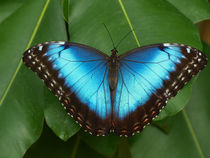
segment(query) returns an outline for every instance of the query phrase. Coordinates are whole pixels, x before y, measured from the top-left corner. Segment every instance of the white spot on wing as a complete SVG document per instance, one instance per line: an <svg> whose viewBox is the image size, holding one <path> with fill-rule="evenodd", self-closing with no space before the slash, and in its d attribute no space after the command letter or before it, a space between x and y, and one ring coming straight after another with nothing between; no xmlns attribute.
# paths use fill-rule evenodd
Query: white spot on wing
<svg viewBox="0 0 210 158"><path fill-rule="evenodd" d="M38 58L35 58L35 61L38 62L39 62Z"/></svg>
<svg viewBox="0 0 210 158"><path fill-rule="evenodd" d="M169 74L168 76L167 74L166 79L170 79Z"/></svg>
<svg viewBox="0 0 210 158"><path fill-rule="evenodd" d="M50 74L47 70L46 73L49 77L50 75Z"/></svg>
<svg viewBox="0 0 210 158"><path fill-rule="evenodd" d="M42 51L43 47L43 45L40 45L38 49L40 51Z"/></svg>
<svg viewBox="0 0 210 158"><path fill-rule="evenodd" d="M52 83L49 84L53 87L54 87L54 84Z"/></svg>
<svg viewBox="0 0 210 158"><path fill-rule="evenodd" d="M56 82L53 78L52 82L55 84L56 84Z"/></svg>
<svg viewBox="0 0 210 158"><path fill-rule="evenodd" d="M186 48L188 54L189 52L190 54L190 48Z"/></svg>
<svg viewBox="0 0 210 158"><path fill-rule="evenodd" d="M182 54L181 58L185 58L184 54L183 56Z"/></svg>
<svg viewBox="0 0 210 158"><path fill-rule="evenodd" d="M66 43L64 41L60 41L59 44L64 45Z"/></svg>
<svg viewBox="0 0 210 158"><path fill-rule="evenodd" d="M190 67L187 66L183 69L186 70Z"/></svg>
<svg viewBox="0 0 210 158"><path fill-rule="evenodd" d="M176 83L176 82L175 80L172 84L172 87L174 87Z"/></svg>
<svg viewBox="0 0 210 158"><path fill-rule="evenodd" d="M181 63L181 62L178 58L176 61L177 63Z"/></svg>
<svg viewBox="0 0 210 158"><path fill-rule="evenodd" d="M168 47L172 45L169 43L166 43L162 44L166 47Z"/></svg>
<svg viewBox="0 0 210 158"><path fill-rule="evenodd" d="M174 71L175 69L174 65L171 69Z"/></svg>

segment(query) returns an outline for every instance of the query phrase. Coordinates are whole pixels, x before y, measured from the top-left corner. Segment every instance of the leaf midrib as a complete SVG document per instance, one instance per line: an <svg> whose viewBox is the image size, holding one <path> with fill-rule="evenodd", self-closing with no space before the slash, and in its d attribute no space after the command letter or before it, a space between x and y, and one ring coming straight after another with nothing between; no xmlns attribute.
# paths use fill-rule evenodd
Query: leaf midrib
<svg viewBox="0 0 210 158"><path fill-rule="evenodd" d="M31 45L37 32L42 20L45 13L47 9L47 8L49 5L50 0L47 0L45 4L38 20L32 33L31 38L30 38L25 50L27 50ZM12 86L15 79L18 73L23 62L22 63L22 58L21 58L15 71L7 87L2 96L0 100L0 107L1 107L11 87Z"/></svg>
<svg viewBox="0 0 210 158"><path fill-rule="evenodd" d="M185 119L186 123L193 138L193 140L195 143L197 149L201 157L201 158L205 158L204 154L202 150L199 142L194 130L190 120L185 109L184 110L183 108L182 113Z"/></svg>
<svg viewBox="0 0 210 158"><path fill-rule="evenodd" d="M138 46L139 47L140 47L140 43L137 37L134 29L129 18L124 6L122 2L122 0L118 0L119 3L122 10L127 21L129 26L131 29L133 35L135 39Z"/></svg>

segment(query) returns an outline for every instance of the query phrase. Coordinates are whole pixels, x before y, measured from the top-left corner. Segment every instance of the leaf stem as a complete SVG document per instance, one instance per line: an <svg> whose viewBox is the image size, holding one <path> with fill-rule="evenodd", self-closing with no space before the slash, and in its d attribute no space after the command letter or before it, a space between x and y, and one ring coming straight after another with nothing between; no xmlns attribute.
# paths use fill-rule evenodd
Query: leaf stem
<svg viewBox="0 0 210 158"><path fill-rule="evenodd" d="M76 141L71 155L71 158L75 158L77 153L80 141L80 137L78 133L76 139Z"/></svg>
<svg viewBox="0 0 210 158"><path fill-rule="evenodd" d="M138 46L139 47L140 47L140 43L137 37L133 27L127 13L124 6L122 2L122 0L118 0L119 3L123 12L128 23L130 28L131 28L132 32Z"/></svg>
<svg viewBox="0 0 210 158"><path fill-rule="evenodd" d="M132 158L132 155L130 150L130 146L128 142L128 139L126 138L122 138L124 137L120 138L118 146L118 157L121 158Z"/></svg>
<svg viewBox="0 0 210 158"><path fill-rule="evenodd" d="M201 158L205 158L205 157L200 145L196 135L191 123L189 118L185 109L183 109L182 112L183 114L188 127L191 133L196 146L201 157Z"/></svg>
<svg viewBox="0 0 210 158"><path fill-rule="evenodd" d="M168 130L167 129L156 124L157 123L152 122L151 125L152 126L156 128L165 134L168 135Z"/></svg>
<svg viewBox="0 0 210 158"><path fill-rule="evenodd" d="M65 24L66 33L67 37L67 41L70 41L70 35L69 30L69 26L68 22L64 20Z"/></svg>

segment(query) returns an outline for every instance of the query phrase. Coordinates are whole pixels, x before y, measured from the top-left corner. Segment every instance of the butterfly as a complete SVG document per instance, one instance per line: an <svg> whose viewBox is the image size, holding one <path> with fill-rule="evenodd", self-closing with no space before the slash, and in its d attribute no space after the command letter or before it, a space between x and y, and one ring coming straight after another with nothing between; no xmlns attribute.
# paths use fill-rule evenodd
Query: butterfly
<svg viewBox="0 0 210 158"><path fill-rule="evenodd" d="M199 50L183 44L169 43L156 44L140 47L118 56L116 47L111 52L113 53L109 56L102 52L92 47L81 44L69 42L55 41L53 42L46 42L35 46L27 50L23 56L23 61L25 65L37 73L51 91L57 96L69 115L75 119L83 129L93 135L108 135L111 131L120 136L131 136L139 132L157 116L162 108L166 105L168 99L175 96L180 89L195 75L207 65L207 57Z"/></svg>

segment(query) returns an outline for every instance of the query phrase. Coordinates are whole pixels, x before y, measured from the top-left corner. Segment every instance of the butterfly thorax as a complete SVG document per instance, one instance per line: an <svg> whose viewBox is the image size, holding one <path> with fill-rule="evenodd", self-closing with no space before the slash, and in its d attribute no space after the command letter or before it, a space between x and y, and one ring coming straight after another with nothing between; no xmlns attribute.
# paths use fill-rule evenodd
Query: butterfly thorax
<svg viewBox="0 0 210 158"><path fill-rule="evenodd" d="M119 60L117 55L117 51L115 47L112 51L111 49L112 54L109 58L108 64L109 66L109 84L110 90L111 92L115 90L117 85L118 78L118 74Z"/></svg>

